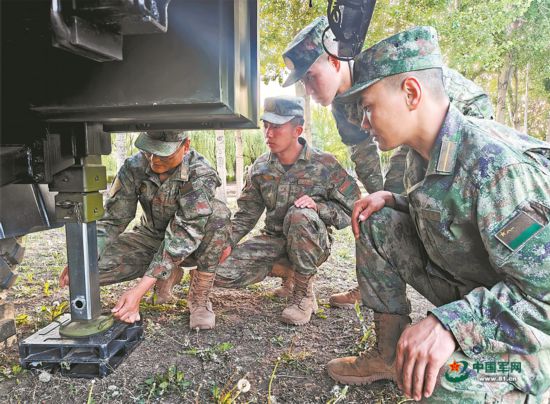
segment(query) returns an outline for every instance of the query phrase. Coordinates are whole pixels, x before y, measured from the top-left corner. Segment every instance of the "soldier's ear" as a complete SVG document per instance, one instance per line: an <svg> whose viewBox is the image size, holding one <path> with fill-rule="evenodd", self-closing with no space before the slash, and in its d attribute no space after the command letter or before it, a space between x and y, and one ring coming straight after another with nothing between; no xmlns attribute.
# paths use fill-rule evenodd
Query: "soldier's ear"
<svg viewBox="0 0 550 404"><path fill-rule="evenodd" d="M330 55L328 57L328 61L338 72L340 69L341 64L340 66L341 61L336 58Z"/></svg>
<svg viewBox="0 0 550 404"><path fill-rule="evenodd" d="M184 149L184 154L185 154L189 151L191 142L190 138L187 138L183 141L182 146Z"/></svg>
<svg viewBox="0 0 550 404"><path fill-rule="evenodd" d="M406 97L406 101L407 105L410 110L416 110L418 107L422 98L423 93L421 84L415 76L411 76L406 78L402 81L401 87Z"/></svg>
<svg viewBox="0 0 550 404"><path fill-rule="evenodd" d="M297 136L295 137L299 137L303 132L303 126L301 125L297 125L295 128L295 133Z"/></svg>

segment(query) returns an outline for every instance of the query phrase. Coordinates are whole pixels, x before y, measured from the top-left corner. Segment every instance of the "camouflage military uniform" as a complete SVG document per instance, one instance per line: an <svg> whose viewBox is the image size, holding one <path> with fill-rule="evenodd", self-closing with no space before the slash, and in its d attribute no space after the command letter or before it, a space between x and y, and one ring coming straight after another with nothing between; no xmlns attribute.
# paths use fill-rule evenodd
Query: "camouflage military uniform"
<svg viewBox="0 0 550 404"><path fill-rule="evenodd" d="M99 262L100 284L109 284L134 279L145 274L161 279L168 278L173 268L179 265L192 266L196 265L199 271L214 272L222 252L227 245L230 225L230 211L224 204L214 198L215 189L220 183L217 173L200 154L191 149L168 179L161 183L157 174L152 171L144 154L140 152L127 159L118 173L105 204L105 216L98 223L98 243L101 256ZM129 231L122 233L135 216L138 200L143 211L139 224Z"/></svg>
<svg viewBox="0 0 550 404"><path fill-rule="evenodd" d="M258 158L249 169L242 193L237 202L239 209L232 220L231 243L235 247L231 255L217 270L216 285L226 287L241 287L264 280L276 261L289 262L296 272L307 275L313 275L329 255L331 242L329 227L344 228L350 224L350 215L354 201L359 197L359 190L353 178L349 176L332 155L317 150L308 146L303 138L298 138L303 147L297 162L286 172L273 153L267 153ZM254 228L265 209L266 211L265 225L260 236L253 237L238 245L239 241ZM318 207L318 212L312 209L301 209L294 206L294 201L306 194L314 199Z"/></svg>
<svg viewBox="0 0 550 404"><path fill-rule="evenodd" d="M410 308L404 289L408 283L438 307L431 312L452 332L469 361L521 361L522 373L508 375L517 377L519 381L507 386L496 385L505 392L516 388L528 394L540 394L550 387L550 228L550 145L533 139L491 121L469 120L451 106L428 164L413 149L408 153L406 181L407 196L395 195L397 210L385 208L371 216L362 226L362 235L357 244L357 272L363 300L369 308L382 313L409 314ZM476 383L472 374L472 380L453 384L455 389L471 390Z"/></svg>
<svg viewBox="0 0 550 404"><path fill-rule="evenodd" d="M405 176L406 195L393 194L395 203L371 215L361 226L361 233L357 243L357 275L364 303L376 312L406 317L411 311L406 295L406 283L410 285L438 307L430 311L454 336L460 348L451 358L439 385L428 402L463 403L468 402L541 402L541 397L550 387L550 145L492 121L465 117L458 109L450 105L427 162L413 149L408 152ZM442 67L436 31L429 27L417 27L382 41L356 58L357 80L343 98L350 99L380 79L402 72ZM502 368L502 381L489 379L496 373L493 363Z"/></svg>
<svg viewBox="0 0 550 404"><path fill-rule="evenodd" d="M342 142L348 146L351 159L354 163L357 176L369 193L384 189L397 193L404 192L403 181L406 155L408 151L408 147L402 147L396 150L391 157L386 175L383 177L377 145L368 132L361 129L362 111L359 111L355 102L347 103L336 97L331 106L332 111ZM325 16L316 19L296 35L283 54L283 59L291 72L283 86L290 85L301 79L320 56L325 54L322 43L322 36L329 23ZM448 95L452 103L466 115L489 119L493 117L493 110L488 96L481 88L454 70L447 68L443 68L444 83ZM329 41L332 37L330 31L326 33ZM350 71L354 70L351 63Z"/></svg>

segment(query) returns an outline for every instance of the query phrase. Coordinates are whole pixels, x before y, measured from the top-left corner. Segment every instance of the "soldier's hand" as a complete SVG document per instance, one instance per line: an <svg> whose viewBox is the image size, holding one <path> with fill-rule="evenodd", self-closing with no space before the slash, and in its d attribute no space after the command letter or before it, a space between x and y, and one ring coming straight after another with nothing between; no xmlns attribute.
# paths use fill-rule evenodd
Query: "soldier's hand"
<svg viewBox="0 0 550 404"><path fill-rule="evenodd" d="M398 342L396 353L396 373L398 386L406 395L418 401L424 397L430 397L434 389L440 368L447 362L458 346L452 333L446 330L435 316L429 315L428 317L416 324L405 329Z"/></svg>
<svg viewBox="0 0 550 404"><path fill-rule="evenodd" d="M295 206L299 208L307 208L312 209L318 211L317 205L315 201L309 196L308 195L304 195L296 200L294 203Z"/></svg>
<svg viewBox="0 0 550 404"><path fill-rule="evenodd" d="M123 293L115 306L111 311L116 319L128 323L133 323L140 319L139 310L139 304L142 297L143 296L141 292L133 288Z"/></svg>
<svg viewBox="0 0 550 404"><path fill-rule="evenodd" d="M68 266L69 265L65 266L61 273L59 277L59 287L62 288L63 288L69 285L69 270Z"/></svg>
<svg viewBox="0 0 550 404"><path fill-rule="evenodd" d="M224 262L231 254L232 250L232 248L231 246L227 246L223 251L219 261L220 264Z"/></svg>
<svg viewBox="0 0 550 404"><path fill-rule="evenodd" d="M352 230L356 239L358 239L360 234L360 222L367 220L372 214L382 209L387 204L388 198L394 199L390 191L377 191L360 199L355 202L351 218Z"/></svg>

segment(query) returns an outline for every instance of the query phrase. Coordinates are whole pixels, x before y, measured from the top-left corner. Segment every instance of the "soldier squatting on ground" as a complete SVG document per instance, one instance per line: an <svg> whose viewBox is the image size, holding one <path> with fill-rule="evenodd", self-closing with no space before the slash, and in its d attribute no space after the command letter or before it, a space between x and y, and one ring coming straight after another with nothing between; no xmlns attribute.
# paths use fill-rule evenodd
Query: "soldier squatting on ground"
<svg viewBox="0 0 550 404"><path fill-rule="evenodd" d="M405 176L406 196L381 190L356 202L351 223L357 240L357 275L364 304L375 312L376 347L360 356L336 359L326 365L331 377L344 384L364 384L380 379L394 379L407 396L432 402L457 403L501 402L510 403L541 403L542 395L550 386L550 184L550 145L490 120L467 118L450 103L444 88L441 71L443 66L436 33L432 27L417 27L383 40L356 57L353 87L341 96L346 100L358 99L364 112L363 127L369 131L382 150L391 150L403 145L409 146ZM475 360L521 364L521 370L505 381L487 381L480 378L481 370L472 366ZM407 283L437 306L419 323L409 327L410 306L406 295ZM437 376L444 369L469 373L463 380Z"/></svg>
<svg viewBox="0 0 550 404"><path fill-rule="evenodd" d="M360 194L357 184L332 155L310 147L300 136L303 130L303 99L295 97L266 98L262 117L266 142L271 151L259 157L249 168L242 194L237 202L239 209L232 219L231 242L232 254L217 268L216 286L229 287L241 287L262 281L267 276L283 277L283 287L276 292L280 296L291 296L290 304L283 310L282 319L286 323L301 325L309 322L312 313L317 310L316 296L313 292L313 279L318 267L329 257L331 242L330 227L343 228L350 224L350 215L353 204ZM239 241L253 229L265 209L266 213L265 225L261 235L251 238L238 245Z"/></svg>
<svg viewBox="0 0 550 404"><path fill-rule="evenodd" d="M357 176L370 194L383 189L396 193L404 193L403 179L408 148L404 146L397 149L391 157L388 169L383 180L378 149L369 131L361 127L360 119L356 118L356 104L342 101L338 96L351 88L353 77L353 62L343 62L325 52L322 42L322 34L329 25L325 16L318 18L298 33L283 53L284 62L290 70L290 75L283 85L287 86L301 80L307 92L315 101L324 106L330 105L342 142L349 147L351 159L354 163ZM478 86L454 70L444 66L442 66L445 90L453 105L466 115L481 118L491 119L494 113L488 95ZM362 300L357 286L346 292L333 295L328 299L332 306L343 308L354 308L354 302ZM325 45L330 52L337 53L337 45L329 31L325 37Z"/></svg>
<svg viewBox="0 0 550 404"><path fill-rule="evenodd" d="M231 213L224 203L214 198L215 189L221 184L217 173L200 154L190 148L190 140L185 133L174 131L141 133L135 143L140 152L127 159L114 180L105 204L105 215L98 223L98 237L100 284L105 285L141 278L139 284L125 292L112 310L115 318L130 323L139 319L139 303L144 294L156 283L159 304L171 299L171 288L182 279L182 266L197 266L192 272L188 298L191 328L210 329L215 326L215 317L209 297L214 280L215 269L227 244ZM135 217L138 201L143 211L140 222L131 230L124 230ZM66 267L60 277L61 286L68 285L68 272Z"/></svg>

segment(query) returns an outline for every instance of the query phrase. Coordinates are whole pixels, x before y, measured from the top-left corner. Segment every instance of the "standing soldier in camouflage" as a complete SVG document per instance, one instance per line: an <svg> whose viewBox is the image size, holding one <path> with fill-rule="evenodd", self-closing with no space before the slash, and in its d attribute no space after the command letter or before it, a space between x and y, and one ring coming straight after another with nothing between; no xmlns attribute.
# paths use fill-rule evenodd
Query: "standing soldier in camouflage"
<svg viewBox="0 0 550 404"><path fill-rule="evenodd" d="M228 239L231 213L224 203L214 198L215 189L221 184L217 173L200 154L190 148L190 140L185 133L173 131L141 133L135 143L140 152L127 159L117 175L105 204L105 215L98 223L98 237L100 284L105 285L127 281L141 277L139 284L124 293L112 311L117 319L131 323L139 319L139 303L144 294L155 284L158 304L170 300L172 287L180 282L183 274L181 266L198 266L192 271L188 299L190 314L190 328L210 329L215 327L215 317L209 297L215 275L215 269L219 262ZM135 217L138 200L143 210L140 223L129 231L123 231ZM67 267L60 277L61 287L69 284Z"/></svg>
<svg viewBox="0 0 550 404"><path fill-rule="evenodd" d="M364 112L363 125L375 138L381 150L390 150L403 145L409 146L405 179L406 196L381 190L355 203L351 223L357 240L357 273L364 304L374 311L377 346L360 356L332 360L327 366L330 377L344 384L364 384L381 379L394 379L406 395L429 402L446 403L540 403L550 383L550 145L492 121L467 118L450 103L442 82L442 60L435 30L430 27L417 27L386 39L360 54L354 67L354 86L342 97L359 100ZM410 305L406 295L406 284L411 285L436 306L422 321L410 327ZM492 374L491 362L506 373Z"/></svg>
<svg viewBox="0 0 550 404"><path fill-rule="evenodd" d="M300 80L314 100L324 106L330 105L342 142L349 147L351 158L355 165L357 176L370 194L383 189L396 193L403 193L404 189L403 180L406 155L408 151L407 147L398 148L391 157L388 170L383 181L378 150L369 131L361 127L361 116L357 114L357 104L341 100L338 96L351 88L353 77L353 62L343 62L327 54L323 48L322 36L329 23L325 16L318 18L300 32L291 42L283 54L284 61L291 72L283 86L288 86ZM488 96L481 88L452 69L443 66L443 78L446 92L451 101L463 114L480 118L491 119L493 115L493 110ZM329 300L332 306L344 308L353 308L355 302L362 300L357 286L347 292L335 294ZM330 31L328 30L324 44L331 53L337 53L337 46Z"/></svg>
<svg viewBox="0 0 550 404"><path fill-rule="evenodd" d="M241 287L261 281L268 275L282 277L285 281L283 287L278 291L279 295L291 295L291 301L282 314L282 320L288 324L301 325L309 322L312 313L318 309L313 289L313 279L318 267L328 258L331 244L330 227L343 228L349 225L353 202L361 195L354 179L344 170L333 156L310 147L300 136L303 130L303 98L294 97L266 98L262 117L266 142L271 152L261 156L249 168L244 188L238 202L239 209L232 220L231 235L232 253L226 261L217 268L216 286L229 287ZM265 225L260 236L253 237L238 245L239 241L253 229L265 209L266 213Z"/></svg>

